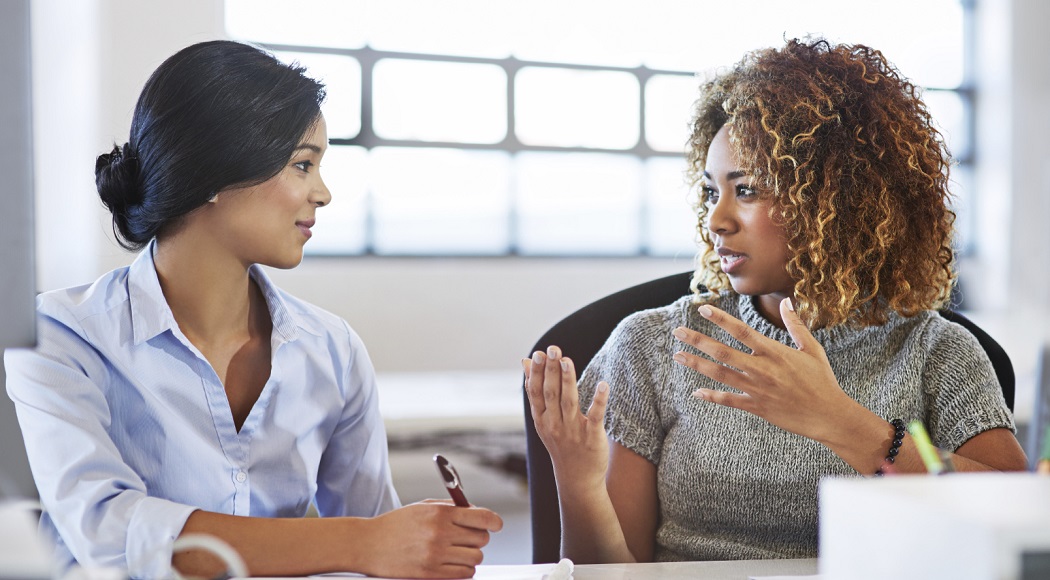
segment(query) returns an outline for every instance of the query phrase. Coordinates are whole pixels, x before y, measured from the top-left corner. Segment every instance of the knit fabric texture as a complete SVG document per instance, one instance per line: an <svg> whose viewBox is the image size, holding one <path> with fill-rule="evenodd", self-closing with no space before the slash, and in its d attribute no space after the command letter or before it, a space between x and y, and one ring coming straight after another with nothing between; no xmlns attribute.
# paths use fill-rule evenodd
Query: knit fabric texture
<svg viewBox="0 0 1050 580"><path fill-rule="evenodd" d="M751 352L722 329L700 316L690 295L665 307L636 313L622 321L586 369L580 381L580 402L584 411L589 405L598 381L605 380L611 387L605 426L612 440L650 460L657 468L660 514L654 555L657 561L793 558L816 558L818 543L818 482L828 476L859 477L859 473L822 444L779 428L750 413L693 398L690 394L699 387L738 392L672 360L675 351L699 352L671 336L677 326L695 329L744 352ZM814 331L844 392L882 418L923 421L935 445L952 452L975 435L992 428L1016 428L989 359L973 334L930 311L906 318L895 314L882 326L861 327L839 326ZM726 292L713 304L775 341L795 347L788 331L777 328L756 310L752 297Z"/></svg>

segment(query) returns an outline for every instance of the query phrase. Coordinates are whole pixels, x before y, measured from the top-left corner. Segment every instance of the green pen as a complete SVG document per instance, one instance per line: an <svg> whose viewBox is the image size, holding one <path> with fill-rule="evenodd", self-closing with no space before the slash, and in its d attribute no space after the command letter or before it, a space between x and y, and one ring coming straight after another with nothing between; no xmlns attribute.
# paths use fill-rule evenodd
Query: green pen
<svg viewBox="0 0 1050 580"><path fill-rule="evenodd" d="M908 430L912 437L918 451L929 474L933 475L937 475L944 472L944 465L940 458L938 451L933 445L926 430L921 422L917 420L912 420L908 425Z"/></svg>

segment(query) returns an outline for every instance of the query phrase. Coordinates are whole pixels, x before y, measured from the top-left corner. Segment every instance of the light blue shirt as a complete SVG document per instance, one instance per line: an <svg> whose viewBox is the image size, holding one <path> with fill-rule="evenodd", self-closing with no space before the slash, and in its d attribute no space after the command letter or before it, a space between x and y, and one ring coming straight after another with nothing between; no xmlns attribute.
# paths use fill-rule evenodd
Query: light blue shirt
<svg viewBox="0 0 1050 580"><path fill-rule="evenodd" d="M152 243L129 267L111 271L91 285L44 293L37 300L39 347L5 352L8 394L15 403L33 474L44 510L42 528L54 541L59 565L124 567L132 577L154 578L171 576L172 543L194 509L242 516L302 517L312 501L322 516L375 516L400 506L389 473L386 436L379 412L373 367L361 340L342 319L278 290L257 265L249 271L265 297L273 323L271 375L238 433L223 386L210 364L180 330L163 295L154 266Z"/></svg>

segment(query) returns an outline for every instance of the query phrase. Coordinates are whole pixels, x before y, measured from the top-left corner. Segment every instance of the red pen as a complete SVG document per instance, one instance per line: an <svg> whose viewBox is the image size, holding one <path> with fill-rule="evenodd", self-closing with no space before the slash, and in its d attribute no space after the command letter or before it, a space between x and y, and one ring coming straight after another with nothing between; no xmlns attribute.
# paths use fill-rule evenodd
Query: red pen
<svg viewBox="0 0 1050 580"><path fill-rule="evenodd" d="M440 454L435 454L434 459L445 486L447 489L456 506L463 507L470 507L471 504L467 500L463 491L462 484L457 472L450 462Z"/></svg>

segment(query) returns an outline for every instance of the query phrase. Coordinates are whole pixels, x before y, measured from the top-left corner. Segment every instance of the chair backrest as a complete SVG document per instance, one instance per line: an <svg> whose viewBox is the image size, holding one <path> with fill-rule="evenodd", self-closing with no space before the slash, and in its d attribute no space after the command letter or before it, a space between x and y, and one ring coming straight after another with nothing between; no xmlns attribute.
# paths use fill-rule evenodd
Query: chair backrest
<svg viewBox="0 0 1050 580"><path fill-rule="evenodd" d="M584 369L622 319L635 312L667 305L688 293L692 271L672 275L646 282L614 293L589 304L566 317L548 330L537 342L527 356L552 344L559 346L564 354L572 359L577 369ZM550 457L537 433L532 419L527 396L523 389L527 450L526 456L529 490L534 563L550 563L559 561L561 536L559 500ZM1014 400L1014 372L1007 354L993 338L964 316L954 311L941 311L942 316L965 327L974 334L991 359L1008 405L1012 411Z"/></svg>

